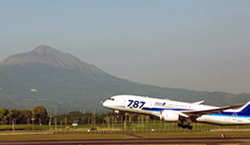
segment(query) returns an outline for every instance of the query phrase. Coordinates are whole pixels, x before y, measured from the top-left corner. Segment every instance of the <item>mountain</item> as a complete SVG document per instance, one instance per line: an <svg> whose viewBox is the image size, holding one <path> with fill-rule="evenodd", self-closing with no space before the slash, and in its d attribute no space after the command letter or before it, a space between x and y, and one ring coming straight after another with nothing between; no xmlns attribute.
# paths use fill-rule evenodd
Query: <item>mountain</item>
<svg viewBox="0 0 250 145"><path fill-rule="evenodd" d="M111 96L119 94L131 94L149 96L161 98L168 98L174 100L192 102L201 100L205 100L205 104L222 105L226 105L238 103L244 103L249 100L250 96L249 94L240 94L238 95L220 92L193 91L184 89L165 88L141 84L133 82L113 76L101 70L93 65L86 63L70 54L62 52L45 45L42 45L29 52L10 56L0 62L0 106L12 109L29 109L41 105L47 108L51 112L66 112L78 110L85 110L90 112L94 110L97 112L103 112L106 110L101 106L100 102Z"/></svg>
<svg viewBox="0 0 250 145"><path fill-rule="evenodd" d="M40 62L40 63L49 65L56 68L60 68L71 69L80 70L82 71L86 69L92 72L102 72L101 70L92 65L86 63L75 57L70 54L62 52L48 46L44 45L41 45L39 46L30 52L26 53L16 54L18 55L13 55L7 58L0 62L0 66L13 65L18 65L23 66L28 63L35 63Z"/></svg>

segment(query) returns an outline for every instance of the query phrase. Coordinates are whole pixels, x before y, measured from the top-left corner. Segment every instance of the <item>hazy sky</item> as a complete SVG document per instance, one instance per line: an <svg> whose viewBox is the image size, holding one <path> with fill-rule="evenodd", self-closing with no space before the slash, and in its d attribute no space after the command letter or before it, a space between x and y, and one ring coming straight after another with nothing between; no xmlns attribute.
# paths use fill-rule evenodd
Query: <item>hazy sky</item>
<svg viewBox="0 0 250 145"><path fill-rule="evenodd" d="M93 64L104 71L121 78L140 83L173 88L182 88L203 91L221 91L233 93L240 93L245 92L250 93L250 0L244 0L139 0L97 0L0 0L0 61L11 55L30 51L39 45L44 44L73 55L88 63Z"/></svg>

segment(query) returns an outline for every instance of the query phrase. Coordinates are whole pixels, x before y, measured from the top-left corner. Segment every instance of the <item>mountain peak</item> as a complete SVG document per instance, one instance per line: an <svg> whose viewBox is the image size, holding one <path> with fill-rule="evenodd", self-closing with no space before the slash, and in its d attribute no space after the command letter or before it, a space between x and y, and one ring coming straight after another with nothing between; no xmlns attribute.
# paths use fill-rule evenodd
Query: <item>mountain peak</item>
<svg viewBox="0 0 250 145"><path fill-rule="evenodd" d="M9 65L20 65L22 66L31 63L35 63L39 62L40 63L49 65L53 67L58 68L75 69L83 71L84 70L89 70L93 72L102 72L101 70L92 65L86 63L82 61L78 58L70 54L66 53L63 52L49 46L45 45L41 45L29 52L23 53L22 53L15 55L10 56L0 62L0 66Z"/></svg>
<svg viewBox="0 0 250 145"><path fill-rule="evenodd" d="M37 47L30 52L46 53L54 51L59 51L49 46L45 45L41 45Z"/></svg>
<svg viewBox="0 0 250 145"><path fill-rule="evenodd" d="M58 57L63 56L70 55L70 54L65 53L49 46L45 45L41 45L33 49L30 53L33 54L45 57L53 56L54 58L55 56ZM72 57L75 57L73 56L71 54L71 58Z"/></svg>

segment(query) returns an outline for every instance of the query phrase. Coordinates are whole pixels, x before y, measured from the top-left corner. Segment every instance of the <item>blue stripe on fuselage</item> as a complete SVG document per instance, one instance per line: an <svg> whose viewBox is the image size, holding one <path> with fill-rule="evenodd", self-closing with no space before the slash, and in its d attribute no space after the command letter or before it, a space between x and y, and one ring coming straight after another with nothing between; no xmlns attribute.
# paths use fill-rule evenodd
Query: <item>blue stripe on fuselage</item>
<svg viewBox="0 0 250 145"><path fill-rule="evenodd" d="M148 111L159 112L163 110L167 110L176 111L188 111L188 109L181 109L167 108L151 108L143 107L142 110Z"/></svg>
<svg viewBox="0 0 250 145"><path fill-rule="evenodd" d="M140 110L150 111L157 112L161 112L159 111L165 110L178 111L187 111L191 109L181 109L167 108L160 108L154 107L156 108L151 107L153 108L144 107ZM118 106L124 108L126 107L124 106ZM133 109L132 107L131 109Z"/></svg>
<svg viewBox="0 0 250 145"><path fill-rule="evenodd" d="M248 115L241 111L242 112L224 112L218 113L208 114L204 114L207 115L214 116L229 117L239 117L250 118L250 115ZM146 111L159 112L163 110L176 111L191 111L191 109L181 109L165 108L160 108L154 107L150 108L146 107L142 107L144 108L140 109ZM124 108L126 107L124 106L118 106ZM132 107L131 109L133 109Z"/></svg>

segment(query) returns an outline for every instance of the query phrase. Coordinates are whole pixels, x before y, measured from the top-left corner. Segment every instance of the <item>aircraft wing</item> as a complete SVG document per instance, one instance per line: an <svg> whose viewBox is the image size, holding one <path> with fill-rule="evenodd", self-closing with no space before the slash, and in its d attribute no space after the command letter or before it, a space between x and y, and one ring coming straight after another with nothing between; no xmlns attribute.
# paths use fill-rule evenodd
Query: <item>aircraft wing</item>
<svg viewBox="0 0 250 145"><path fill-rule="evenodd" d="M194 104L199 105L205 101L203 99L202 101L191 103Z"/></svg>
<svg viewBox="0 0 250 145"><path fill-rule="evenodd" d="M218 113L225 110L236 108L243 106L245 104L240 104L242 105L237 105L222 107L220 107L212 109L200 110L188 111L184 111L179 114L184 117L188 117L193 116L198 117L203 115L206 114Z"/></svg>

